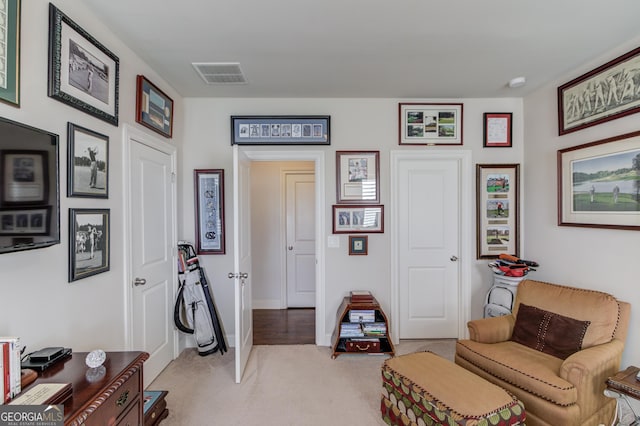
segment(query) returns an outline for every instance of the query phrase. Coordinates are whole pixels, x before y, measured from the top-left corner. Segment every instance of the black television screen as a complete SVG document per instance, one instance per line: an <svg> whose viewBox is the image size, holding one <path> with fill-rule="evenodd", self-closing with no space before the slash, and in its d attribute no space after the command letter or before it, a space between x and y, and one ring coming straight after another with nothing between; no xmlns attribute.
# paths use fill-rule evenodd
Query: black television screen
<svg viewBox="0 0 640 426"><path fill-rule="evenodd" d="M0 253L45 247L60 243L59 168L58 162L59 136L55 134L0 117Z"/></svg>

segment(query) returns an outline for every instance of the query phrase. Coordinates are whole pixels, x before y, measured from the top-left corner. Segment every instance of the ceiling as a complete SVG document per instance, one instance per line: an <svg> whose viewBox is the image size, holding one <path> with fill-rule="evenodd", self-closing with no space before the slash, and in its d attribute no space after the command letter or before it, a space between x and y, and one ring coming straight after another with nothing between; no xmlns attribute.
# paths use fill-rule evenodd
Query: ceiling
<svg viewBox="0 0 640 426"><path fill-rule="evenodd" d="M261 97L436 98L519 97L576 69L640 35L640 1L636 0L422 0L180 0L84 0L85 4L137 54L184 97ZM207 85L191 65L195 62L239 63L248 84ZM509 79L525 76L528 84L518 89L508 89ZM64 13L74 20L73 9Z"/></svg>

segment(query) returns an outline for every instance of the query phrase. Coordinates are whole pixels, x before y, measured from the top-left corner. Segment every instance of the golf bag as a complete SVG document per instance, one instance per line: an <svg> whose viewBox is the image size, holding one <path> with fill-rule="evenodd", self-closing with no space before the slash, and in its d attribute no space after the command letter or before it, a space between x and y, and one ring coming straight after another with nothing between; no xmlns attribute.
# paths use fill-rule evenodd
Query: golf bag
<svg viewBox="0 0 640 426"><path fill-rule="evenodd" d="M223 331L207 281L205 273L191 244L181 242L178 246L179 260L178 268L179 288L174 308L174 323L180 331L194 335L199 355L203 356L219 351L223 355L227 348Z"/></svg>

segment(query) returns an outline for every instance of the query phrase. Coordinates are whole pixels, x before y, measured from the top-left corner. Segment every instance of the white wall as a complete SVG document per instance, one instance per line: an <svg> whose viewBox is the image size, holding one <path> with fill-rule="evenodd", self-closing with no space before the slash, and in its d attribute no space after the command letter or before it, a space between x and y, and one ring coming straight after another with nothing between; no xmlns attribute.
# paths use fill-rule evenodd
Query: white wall
<svg viewBox="0 0 640 426"><path fill-rule="evenodd" d="M526 205L524 221L527 238L525 244L526 256L537 260L542 264L535 277L546 281L605 291L632 304L631 324L623 359L623 366L638 362L640 358L640 316L638 312L638 262L640 258L640 233L635 231L557 226L557 195L556 156L558 150L630 132L639 130L639 115L635 114L558 137L557 102L557 87L637 47L639 38L569 73L524 99L525 123L525 177L524 196Z"/></svg>
<svg viewBox="0 0 640 426"><path fill-rule="evenodd" d="M124 315L126 285L123 278L123 258L127 235L123 235L123 204L122 135L123 124L136 126L143 131L148 130L135 122L135 105L136 75L143 74L157 85L174 100L174 138L169 140L153 133L158 138L179 145L181 140L183 105L180 96L108 29L102 25L100 18L87 11L82 3L74 0L60 0L54 2L57 7L120 58L120 74L119 127L114 126L47 96L48 44L48 2L22 1L21 60L21 108L0 104L0 116L56 133L60 136L59 150L61 209L61 244L43 249L0 255L0 335L19 335L28 351L47 346L68 346L77 351L87 351L98 347L108 350L126 350ZM68 254L68 208L111 208L111 271L70 283L67 282ZM66 198L67 148L67 122L71 122L109 136L109 199Z"/></svg>
<svg viewBox="0 0 640 426"><path fill-rule="evenodd" d="M331 206L336 203L335 150L380 150L381 203L386 205L385 228L389 228L389 154L391 150L414 149L460 149L459 147L410 147L398 145L398 99L214 99L186 98L185 103L185 135L181 168L184 214L179 233L180 238L194 240L192 170L198 168L225 168L226 218L226 255L202 256L227 334L233 334L233 282L226 277L233 269L231 232L233 224L231 207L232 178L232 148L230 144L230 115L326 114L331 116L331 146L293 147L325 151L326 177L325 211L327 236L331 235ZM522 163L523 149L522 103L520 99L504 99L408 100L412 102L464 102L464 145L460 148L471 151L473 163ZM347 235L340 235L340 248L326 248L326 305L325 330L330 335L334 327L335 313L343 297L352 289L370 289L379 300L390 318L390 234L369 234L369 256L348 256ZM482 148L483 112L513 112L513 148ZM485 294L490 286L492 277L486 261L477 261L472 253L472 293L470 310L472 319L481 317ZM291 149L292 147L273 147L273 149ZM475 206L475 197L469 204ZM475 237L475 224L472 228Z"/></svg>

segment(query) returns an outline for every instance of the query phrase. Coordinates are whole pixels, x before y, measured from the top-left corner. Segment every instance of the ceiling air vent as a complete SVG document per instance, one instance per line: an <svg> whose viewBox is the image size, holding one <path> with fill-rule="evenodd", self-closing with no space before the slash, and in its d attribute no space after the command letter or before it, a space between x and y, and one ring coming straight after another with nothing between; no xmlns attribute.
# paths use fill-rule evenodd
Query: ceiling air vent
<svg viewBox="0 0 640 426"><path fill-rule="evenodd" d="M243 74L239 63L191 63L206 84L246 84L247 80Z"/></svg>

